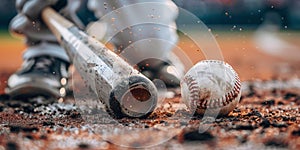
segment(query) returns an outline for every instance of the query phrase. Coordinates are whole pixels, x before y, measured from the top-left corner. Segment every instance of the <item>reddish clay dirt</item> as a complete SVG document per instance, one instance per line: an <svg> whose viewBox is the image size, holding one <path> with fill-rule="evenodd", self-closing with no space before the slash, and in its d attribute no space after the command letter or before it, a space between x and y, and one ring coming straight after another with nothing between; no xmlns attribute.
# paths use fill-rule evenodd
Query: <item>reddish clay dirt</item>
<svg viewBox="0 0 300 150"><path fill-rule="evenodd" d="M237 107L226 117L218 118L214 121L197 117L188 118L188 113L181 101L180 96L165 100L148 119L128 119L112 120L101 111L98 111L92 120L87 120L74 103L74 97L70 96L62 103L46 101L41 98L26 101L9 100L9 96L1 94L0 99L0 149L115 149L146 146L144 144L152 144L151 149L300 149L300 115L299 111L300 99L299 62L294 62L273 57L258 51L251 39L252 32L239 32L235 33L220 32L214 33L223 53L225 60L235 68L243 82L242 84L243 90L241 101ZM11 43L5 41L7 45L1 48L1 57L8 56L0 61L1 92L3 92L8 76L19 65L21 56L19 48L24 48L19 40ZM184 47L195 62L204 58L198 50L193 48L192 43L185 41L178 45ZM204 127L211 127L203 133L197 132ZM293 36L286 38L295 43ZM10 54L2 49L12 49ZM8 67L12 60L17 63ZM119 146L122 144L128 147Z"/></svg>

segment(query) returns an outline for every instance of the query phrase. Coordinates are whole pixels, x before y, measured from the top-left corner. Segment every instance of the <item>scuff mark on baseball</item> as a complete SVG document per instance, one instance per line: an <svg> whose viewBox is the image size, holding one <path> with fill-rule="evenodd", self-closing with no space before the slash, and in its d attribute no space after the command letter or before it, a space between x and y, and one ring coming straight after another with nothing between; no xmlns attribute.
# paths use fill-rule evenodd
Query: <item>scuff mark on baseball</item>
<svg viewBox="0 0 300 150"><path fill-rule="evenodd" d="M236 72L228 63L218 60L205 60L199 62L190 69L185 75L181 81L181 92L182 98L185 103L190 110L195 115L202 115L223 116L228 114L236 107L239 102L241 95L241 85L240 80Z"/></svg>

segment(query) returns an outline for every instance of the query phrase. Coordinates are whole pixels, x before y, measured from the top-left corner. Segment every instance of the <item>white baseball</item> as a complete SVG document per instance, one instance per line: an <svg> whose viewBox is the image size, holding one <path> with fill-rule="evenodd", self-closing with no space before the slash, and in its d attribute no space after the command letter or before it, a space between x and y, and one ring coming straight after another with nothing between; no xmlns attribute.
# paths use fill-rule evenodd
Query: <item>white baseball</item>
<svg viewBox="0 0 300 150"><path fill-rule="evenodd" d="M237 74L232 67L228 64L222 61L216 60L205 60L199 62L195 65L186 73L181 82L181 90L182 98L185 103L190 110L196 115L213 115L222 116L226 115L234 109L238 103L240 99L241 95L241 85L240 80Z"/></svg>

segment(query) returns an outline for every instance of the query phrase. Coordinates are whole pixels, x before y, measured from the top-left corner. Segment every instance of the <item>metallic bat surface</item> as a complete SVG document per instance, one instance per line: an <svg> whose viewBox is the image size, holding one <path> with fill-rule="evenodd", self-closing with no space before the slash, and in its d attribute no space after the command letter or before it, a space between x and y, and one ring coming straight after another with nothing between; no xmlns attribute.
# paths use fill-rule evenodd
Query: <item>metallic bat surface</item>
<svg viewBox="0 0 300 150"><path fill-rule="evenodd" d="M87 34L80 30L70 22L59 15L50 8L47 8L43 11L42 16L45 22L57 38L60 43L65 49L76 69L87 84L91 89L91 90L97 94L100 101L105 104L108 112L116 118L129 117L146 117L154 110L157 104L158 95L157 94L157 90L154 84L147 78L136 70L124 60L116 54L105 47L106 46L93 38L88 36Z"/></svg>

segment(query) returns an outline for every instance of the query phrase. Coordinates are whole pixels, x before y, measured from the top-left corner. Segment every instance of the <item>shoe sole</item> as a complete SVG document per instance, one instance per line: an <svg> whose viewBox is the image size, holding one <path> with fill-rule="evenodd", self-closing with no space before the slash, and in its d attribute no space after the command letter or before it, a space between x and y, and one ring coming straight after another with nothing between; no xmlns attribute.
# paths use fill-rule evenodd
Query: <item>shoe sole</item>
<svg viewBox="0 0 300 150"><path fill-rule="evenodd" d="M40 84L31 85L33 84L31 83L26 83L28 84L23 84L15 87L13 88L6 88L5 91L12 99L28 99L33 97L42 96L46 98L59 98L60 96L59 90L55 89L44 88L50 85Z"/></svg>

